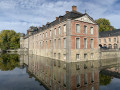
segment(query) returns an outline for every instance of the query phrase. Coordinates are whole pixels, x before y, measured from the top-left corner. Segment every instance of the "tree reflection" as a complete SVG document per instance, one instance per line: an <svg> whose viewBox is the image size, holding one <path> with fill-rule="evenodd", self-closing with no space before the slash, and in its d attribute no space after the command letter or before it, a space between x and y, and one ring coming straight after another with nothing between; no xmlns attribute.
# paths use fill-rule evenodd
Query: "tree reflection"
<svg viewBox="0 0 120 90"><path fill-rule="evenodd" d="M0 57L0 70L3 71L13 70L14 68L19 67L20 63L19 62L19 55L15 54L1 54Z"/></svg>
<svg viewBox="0 0 120 90"><path fill-rule="evenodd" d="M106 75L100 74L100 80L99 78L100 82L100 85L106 85L110 84L112 77Z"/></svg>

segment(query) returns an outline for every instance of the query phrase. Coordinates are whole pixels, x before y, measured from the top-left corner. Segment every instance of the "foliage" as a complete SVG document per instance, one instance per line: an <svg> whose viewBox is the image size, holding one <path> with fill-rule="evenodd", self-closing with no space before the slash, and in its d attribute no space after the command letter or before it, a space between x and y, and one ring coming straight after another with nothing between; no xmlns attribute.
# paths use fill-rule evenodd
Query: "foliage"
<svg viewBox="0 0 120 90"><path fill-rule="evenodd" d="M115 28L112 26L111 25L110 21L108 19L102 18L98 18L100 19L95 20L96 22L99 26L99 32L104 31L114 30Z"/></svg>
<svg viewBox="0 0 120 90"><path fill-rule="evenodd" d="M0 32L0 48L3 50L12 49L16 49L20 47L20 33L17 33L13 30L4 30Z"/></svg>
<svg viewBox="0 0 120 90"><path fill-rule="evenodd" d="M109 76L105 76L107 75L100 74L100 80L99 78L100 82L100 85L105 85L110 84L112 78Z"/></svg>
<svg viewBox="0 0 120 90"><path fill-rule="evenodd" d="M5 71L12 70L17 67L19 67L19 55L15 54L9 55L11 54L4 54L0 55L0 67L1 71Z"/></svg>

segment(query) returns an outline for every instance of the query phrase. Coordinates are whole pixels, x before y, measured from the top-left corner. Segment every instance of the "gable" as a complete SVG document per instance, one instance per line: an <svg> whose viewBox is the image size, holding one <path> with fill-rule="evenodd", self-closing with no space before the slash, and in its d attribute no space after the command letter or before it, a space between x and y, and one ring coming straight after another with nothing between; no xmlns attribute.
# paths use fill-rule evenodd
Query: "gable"
<svg viewBox="0 0 120 90"><path fill-rule="evenodd" d="M85 15L79 18L74 19L76 20L81 21L83 22L86 22L94 24L97 24L95 22L90 19L87 15Z"/></svg>

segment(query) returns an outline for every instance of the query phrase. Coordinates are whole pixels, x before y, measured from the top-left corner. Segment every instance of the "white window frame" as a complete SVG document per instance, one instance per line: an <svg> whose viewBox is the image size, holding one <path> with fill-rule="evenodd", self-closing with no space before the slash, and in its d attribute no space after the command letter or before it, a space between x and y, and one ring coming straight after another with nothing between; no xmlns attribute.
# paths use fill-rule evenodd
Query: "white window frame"
<svg viewBox="0 0 120 90"><path fill-rule="evenodd" d="M63 48L66 49L66 38L63 38ZM65 41L64 42L64 40L65 40Z"/></svg>
<svg viewBox="0 0 120 90"><path fill-rule="evenodd" d="M50 38L52 35L52 30L50 30Z"/></svg>
<svg viewBox="0 0 120 90"><path fill-rule="evenodd" d="M87 39L88 38L83 38L83 43L84 49L87 49L88 48L88 44ZM84 40L86 39L86 45L84 45Z"/></svg>
<svg viewBox="0 0 120 90"><path fill-rule="evenodd" d="M80 37L76 37L75 39L75 43L76 49L80 49ZM79 39L79 48L77 48L77 39Z"/></svg>
<svg viewBox="0 0 120 90"><path fill-rule="evenodd" d="M80 32L80 24L76 24L75 27L76 33L81 33ZM77 25L79 25L79 30L77 30ZM77 31L78 31L79 32L77 32Z"/></svg>
<svg viewBox="0 0 120 90"><path fill-rule="evenodd" d="M76 60L80 60L80 54L76 54ZM78 57L77 56L78 56ZM79 57L79 58L78 58Z"/></svg>
<svg viewBox="0 0 120 90"><path fill-rule="evenodd" d="M59 36L61 33L61 27L59 25L58 30Z"/></svg>
<svg viewBox="0 0 120 90"><path fill-rule="evenodd" d="M54 39L54 49L56 49L56 39Z"/></svg>
<svg viewBox="0 0 120 90"><path fill-rule="evenodd" d="M93 35L94 33L94 27L92 25L90 28L90 34Z"/></svg>
<svg viewBox="0 0 120 90"><path fill-rule="evenodd" d="M87 25L84 25L84 34L87 34ZM86 30L85 28L86 26Z"/></svg>
<svg viewBox="0 0 120 90"><path fill-rule="evenodd" d="M47 31L46 33L46 38L47 36Z"/></svg>
<svg viewBox="0 0 120 90"><path fill-rule="evenodd" d="M56 35L56 27L54 30L54 35Z"/></svg>
<svg viewBox="0 0 120 90"><path fill-rule="evenodd" d="M92 38L90 38L90 48L93 49L94 49L94 39ZM91 40L93 40L93 44L92 42L93 46L91 48Z"/></svg>
<svg viewBox="0 0 120 90"><path fill-rule="evenodd" d="M63 33L66 33L66 24L64 24L63 27Z"/></svg>
<svg viewBox="0 0 120 90"><path fill-rule="evenodd" d="M59 37L58 42L58 47L60 50L61 46L61 39Z"/></svg>

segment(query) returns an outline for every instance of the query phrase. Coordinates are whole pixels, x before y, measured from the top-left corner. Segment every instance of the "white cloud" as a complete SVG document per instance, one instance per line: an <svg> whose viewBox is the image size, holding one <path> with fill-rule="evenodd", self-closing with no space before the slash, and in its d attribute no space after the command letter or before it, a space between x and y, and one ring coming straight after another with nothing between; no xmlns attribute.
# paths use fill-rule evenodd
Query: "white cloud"
<svg viewBox="0 0 120 90"><path fill-rule="evenodd" d="M113 5L115 4L116 0L100 0L102 1L96 0L98 1L94 0L87 1L83 0L79 1L81 0L72 1L74 0L66 1L58 1L34 0L4 0L6 1L0 0L0 6L3 6L0 8L0 12L2 12L0 16L0 21L1 19L0 26L0 30L5 29L13 29L17 31L18 32L26 32L26 31L29 27L29 26L33 25L38 26L42 26L42 25L52 21L56 19L54 18L65 14L65 11L71 11L71 7L72 5L76 5L78 7L78 11L84 13L85 9L86 9L88 14L94 18L96 19L99 18L107 18L111 20L112 25L118 28L120 28L118 25L117 18L120 18L120 14L119 14L116 16L116 13L112 13L111 13L113 9L115 11ZM115 15L116 17L114 17Z"/></svg>

